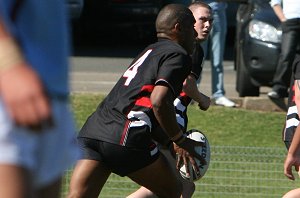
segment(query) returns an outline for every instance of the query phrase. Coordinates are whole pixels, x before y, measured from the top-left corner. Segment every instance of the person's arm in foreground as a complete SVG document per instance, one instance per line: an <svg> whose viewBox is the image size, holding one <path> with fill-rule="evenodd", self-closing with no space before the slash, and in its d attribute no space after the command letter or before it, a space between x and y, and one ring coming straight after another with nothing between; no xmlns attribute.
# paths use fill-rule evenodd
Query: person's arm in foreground
<svg viewBox="0 0 300 198"><path fill-rule="evenodd" d="M4 24L0 16L0 95L8 112L15 123L21 126L37 130L41 128L44 125L50 125L51 116L50 107L41 82L35 71L26 63L26 59L23 55L21 50L16 41L6 30L6 29Z"/></svg>
<svg viewBox="0 0 300 198"><path fill-rule="evenodd" d="M211 101L210 97L207 96L199 91L197 86L196 79L194 75L188 75L188 76L183 84L183 91L191 98L198 103L199 108L202 110L206 111L209 107L211 103Z"/></svg>
<svg viewBox="0 0 300 198"><path fill-rule="evenodd" d="M298 125L295 132L292 142L285 160L284 167L284 173L289 179L294 180L295 178L292 172L292 167L294 166L296 171L299 172L300 160L300 126ZM299 113L300 107L300 80L295 80L295 102Z"/></svg>

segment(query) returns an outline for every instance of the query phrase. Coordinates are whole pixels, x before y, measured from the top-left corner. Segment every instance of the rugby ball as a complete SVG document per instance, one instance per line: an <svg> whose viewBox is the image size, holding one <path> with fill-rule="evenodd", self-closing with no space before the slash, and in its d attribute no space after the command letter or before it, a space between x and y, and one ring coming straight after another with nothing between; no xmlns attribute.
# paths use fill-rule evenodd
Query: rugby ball
<svg viewBox="0 0 300 198"><path fill-rule="evenodd" d="M199 174L196 173L193 168L190 162L188 162L188 166L190 174L190 176L187 176L186 173L186 168L184 164L181 165L179 171L180 175L185 179L191 181L196 181L202 178L205 174L209 166L210 160L210 146L208 141L205 135L200 131L196 129L191 129L185 133L186 137L194 140L199 142L203 142L205 144L202 146L195 147L196 152L200 155L205 159L207 163L206 165L202 165L200 161L195 158L196 163L199 168Z"/></svg>

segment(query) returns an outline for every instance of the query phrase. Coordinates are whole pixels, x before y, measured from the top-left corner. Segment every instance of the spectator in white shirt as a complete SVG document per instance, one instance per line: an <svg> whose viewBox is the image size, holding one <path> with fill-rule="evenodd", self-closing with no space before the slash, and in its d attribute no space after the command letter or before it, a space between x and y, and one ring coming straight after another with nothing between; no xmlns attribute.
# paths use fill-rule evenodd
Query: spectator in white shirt
<svg viewBox="0 0 300 198"><path fill-rule="evenodd" d="M271 0L270 3L275 13L278 17L282 24L282 36L281 53L278 62L275 74L273 78L273 82L272 89L268 94L269 97L275 99L284 98L288 96L288 87L289 89L293 61L296 53L299 52L300 40L300 2L293 0Z"/></svg>

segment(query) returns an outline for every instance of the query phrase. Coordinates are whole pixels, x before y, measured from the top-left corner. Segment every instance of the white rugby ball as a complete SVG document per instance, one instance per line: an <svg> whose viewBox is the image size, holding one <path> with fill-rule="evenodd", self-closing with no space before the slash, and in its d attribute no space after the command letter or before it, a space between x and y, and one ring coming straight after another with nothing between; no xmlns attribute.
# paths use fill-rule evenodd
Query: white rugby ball
<svg viewBox="0 0 300 198"><path fill-rule="evenodd" d="M194 171L192 166L190 162L188 162L188 167L190 171L190 176L187 176L186 173L186 168L184 164L182 164L179 170L180 175L185 179L191 181L196 181L202 178L205 174L209 166L210 160L210 146L208 141L205 135L200 131L196 129L191 129L185 133L188 139L189 138L199 142L203 142L205 146L201 146L195 147L196 152L200 155L205 159L207 163L206 165L202 165L200 161L195 158L194 158L199 168L199 174L198 174Z"/></svg>

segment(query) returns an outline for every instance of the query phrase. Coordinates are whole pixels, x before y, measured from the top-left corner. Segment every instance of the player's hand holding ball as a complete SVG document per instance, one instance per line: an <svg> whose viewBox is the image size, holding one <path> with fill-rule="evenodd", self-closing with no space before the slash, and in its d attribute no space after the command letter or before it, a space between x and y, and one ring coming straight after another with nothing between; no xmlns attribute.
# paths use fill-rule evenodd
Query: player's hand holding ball
<svg viewBox="0 0 300 198"><path fill-rule="evenodd" d="M178 143L178 142L174 144L174 149L177 155L176 166L180 173L183 178L188 180L195 181L203 177L207 170L209 165L210 157L210 149L208 141L202 132L197 130L193 129L187 132L185 138Z"/></svg>
<svg viewBox="0 0 300 198"><path fill-rule="evenodd" d="M179 172L182 166L184 166L186 171L185 176L188 178L190 178L191 170L192 169L197 173L195 174L199 174L199 169L193 156L186 150L180 147L175 143L174 144L174 149L176 153L176 168ZM206 163L205 160L201 157L198 159L201 160L205 163ZM190 141L187 137L185 141Z"/></svg>

